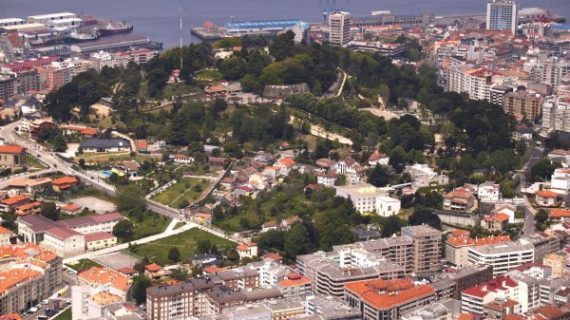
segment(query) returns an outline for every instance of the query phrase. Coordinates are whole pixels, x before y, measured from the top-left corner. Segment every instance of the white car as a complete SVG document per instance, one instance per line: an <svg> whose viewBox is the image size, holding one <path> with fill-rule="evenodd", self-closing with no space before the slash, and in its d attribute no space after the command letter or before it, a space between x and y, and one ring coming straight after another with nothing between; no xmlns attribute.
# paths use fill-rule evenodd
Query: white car
<svg viewBox="0 0 570 320"><path fill-rule="evenodd" d="M38 308L37 307L33 307L29 309L29 311L30 313L34 313L38 312Z"/></svg>

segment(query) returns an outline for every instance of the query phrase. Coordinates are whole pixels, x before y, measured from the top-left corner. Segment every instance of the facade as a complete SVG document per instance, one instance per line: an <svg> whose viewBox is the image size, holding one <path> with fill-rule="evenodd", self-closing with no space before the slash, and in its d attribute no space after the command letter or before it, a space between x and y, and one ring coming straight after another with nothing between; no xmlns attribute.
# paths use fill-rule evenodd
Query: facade
<svg viewBox="0 0 570 320"><path fill-rule="evenodd" d="M490 101L491 93L491 87L493 86L492 77L492 72L484 67L475 67L471 65L456 65L450 67L448 71L448 78L446 90L448 91L460 93L467 93L472 100L479 100Z"/></svg>
<svg viewBox="0 0 570 320"><path fill-rule="evenodd" d="M487 30L504 30L508 31L515 36L517 30L518 22L518 15L519 7L518 2L514 1L506 0L491 0L487 3L486 22L486 26Z"/></svg>
<svg viewBox="0 0 570 320"><path fill-rule="evenodd" d="M104 232L96 232L85 235L85 248L89 251L93 251L102 249L115 246L117 243L117 238L110 233Z"/></svg>
<svg viewBox="0 0 570 320"><path fill-rule="evenodd" d="M83 235L70 229L55 226L47 229L44 233L44 239L41 244L44 247L54 252L59 256L65 257L80 254L85 251L85 239Z"/></svg>
<svg viewBox="0 0 570 320"><path fill-rule="evenodd" d="M542 107L542 125L544 128L563 132L570 132L570 102L566 100L556 97L552 97L545 100Z"/></svg>
<svg viewBox="0 0 570 320"><path fill-rule="evenodd" d="M330 29L329 34L329 42L332 44L342 46L347 44L350 40L351 35L350 33L351 21L351 17L350 13L342 11L338 11L329 13L329 21L328 19Z"/></svg>
<svg viewBox="0 0 570 320"><path fill-rule="evenodd" d="M514 116L519 120L526 119L533 121L541 115L542 105L543 100L541 95L535 93L531 93L524 91L518 91L514 92L510 92L505 95L503 103L503 108L505 112L510 114Z"/></svg>
<svg viewBox="0 0 570 320"><path fill-rule="evenodd" d="M428 305L435 301L435 289L430 285L425 284L415 285L409 277L404 279L388 280L378 279L354 282L345 285L344 300L348 302L351 306L362 310L362 320L394 320L399 319L402 315L420 307Z"/></svg>
<svg viewBox="0 0 570 320"><path fill-rule="evenodd" d="M505 274L510 269L517 267L526 263L534 262L534 246L526 240L520 240L516 242L506 242L499 244L493 244L475 247L470 247L468 250L468 264L477 265L481 264L493 266L493 275L497 276Z"/></svg>
<svg viewBox="0 0 570 320"><path fill-rule="evenodd" d="M443 210L470 212L475 207L476 201L473 191L469 188L464 187L460 187L453 190L445 195L443 201Z"/></svg>
<svg viewBox="0 0 570 320"><path fill-rule="evenodd" d="M408 226L401 229L402 236L412 240L414 249L413 258L413 270L416 275L429 275L441 271L442 267L441 262L442 232L427 225L420 225L418 226Z"/></svg>
<svg viewBox="0 0 570 320"><path fill-rule="evenodd" d="M446 260L455 266L461 268L469 264L468 261L468 256L469 248L483 245L504 243L511 240L509 236L494 236L483 238L478 238L474 239L467 236L452 236L446 240L445 255Z"/></svg>
<svg viewBox="0 0 570 320"><path fill-rule="evenodd" d="M16 145L0 145L0 166L6 166L11 167L16 166L20 166L24 163L25 150L24 148Z"/></svg>
<svg viewBox="0 0 570 320"><path fill-rule="evenodd" d="M80 142L79 150L83 152L89 153L102 152L112 152L131 151L131 146L128 140L122 139L100 139L95 138Z"/></svg>
<svg viewBox="0 0 570 320"><path fill-rule="evenodd" d="M551 253L546 255L543 260L543 264L551 268L553 278L560 278L565 277L566 273L566 266L568 262L568 254L564 252L557 252L555 253Z"/></svg>
<svg viewBox="0 0 570 320"><path fill-rule="evenodd" d="M484 313L484 306L498 299L517 301L519 297L517 288L518 286L516 282L511 278L507 276L500 276L489 281L466 289L461 292L461 303L462 312L466 312L482 316Z"/></svg>

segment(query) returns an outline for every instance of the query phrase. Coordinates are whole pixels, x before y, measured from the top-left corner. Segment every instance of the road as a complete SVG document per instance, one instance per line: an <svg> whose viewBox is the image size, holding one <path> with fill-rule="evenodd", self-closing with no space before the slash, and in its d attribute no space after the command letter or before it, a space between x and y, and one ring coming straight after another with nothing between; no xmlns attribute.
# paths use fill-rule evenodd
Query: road
<svg viewBox="0 0 570 320"><path fill-rule="evenodd" d="M522 235L529 236L536 232L535 225L534 216L536 213L536 209L532 205L526 195L521 192L522 188L526 186L526 180L530 172L530 168L536 164L543 156L544 152L544 148L539 146L533 145L532 153L521 169L516 174L518 180L518 184L515 190L516 195L523 198L527 209L527 213L525 216L522 232Z"/></svg>

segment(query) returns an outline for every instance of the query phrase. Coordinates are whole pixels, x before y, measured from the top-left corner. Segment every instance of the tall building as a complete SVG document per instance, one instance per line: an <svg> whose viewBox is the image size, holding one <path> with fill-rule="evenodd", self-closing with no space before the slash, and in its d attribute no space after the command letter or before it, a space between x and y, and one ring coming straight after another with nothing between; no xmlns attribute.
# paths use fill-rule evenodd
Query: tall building
<svg viewBox="0 0 570 320"><path fill-rule="evenodd" d="M566 132L570 132L570 101L561 99L556 97L552 97L547 99L543 104L542 109L542 126L547 129L552 129L558 131Z"/></svg>
<svg viewBox="0 0 570 320"><path fill-rule="evenodd" d="M505 95L503 103L503 108L505 112L515 116L519 121L525 118L533 122L541 113L543 97L539 94L522 91L520 90L515 92L510 92Z"/></svg>
<svg viewBox="0 0 570 320"><path fill-rule="evenodd" d="M498 244L491 244L482 246L472 247L468 248L468 262L473 265L480 265L478 264L488 265L493 267L493 275L497 276L505 274L510 269L517 267L526 263L534 262L534 247L528 240L520 240L516 242L505 242Z"/></svg>
<svg viewBox="0 0 570 320"><path fill-rule="evenodd" d="M509 0L490 0L487 4L486 21L486 25L488 30L509 30L512 34L516 34L518 23L518 2Z"/></svg>
<svg viewBox="0 0 570 320"><path fill-rule="evenodd" d="M413 261L413 270L416 275L428 275L438 272L442 269L441 260L442 236L442 232L427 225L420 225L416 226L402 227L401 232L402 236L412 239L414 248Z"/></svg>
<svg viewBox="0 0 570 320"><path fill-rule="evenodd" d="M329 41L331 44L338 45L342 46L346 44L350 41L350 36L351 18L350 13L342 11L338 11L329 13L329 25L330 29L329 34Z"/></svg>

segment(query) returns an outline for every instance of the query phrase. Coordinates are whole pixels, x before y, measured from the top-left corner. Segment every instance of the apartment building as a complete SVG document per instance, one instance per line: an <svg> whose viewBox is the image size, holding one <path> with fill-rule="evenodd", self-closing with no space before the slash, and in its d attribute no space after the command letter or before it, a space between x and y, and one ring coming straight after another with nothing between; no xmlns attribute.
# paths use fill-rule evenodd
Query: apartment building
<svg viewBox="0 0 570 320"><path fill-rule="evenodd" d="M72 315L72 319L79 320L108 319L107 315L110 308L117 308L123 305L125 301L121 296L113 293L105 288L96 288L85 286L72 286L71 290L72 308L71 306Z"/></svg>
<svg viewBox="0 0 570 320"><path fill-rule="evenodd" d="M542 125L544 128L563 132L570 132L570 101L557 97L548 97L544 102L542 106Z"/></svg>
<svg viewBox="0 0 570 320"><path fill-rule="evenodd" d="M543 260L543 265L550 267L552 272L552 277L557 278L561 278L566 276L566 266L568 262L568 254L565 252L557 252L555 253L551 253L546 255Z"/></svg>
<svg viewBox="0 0 570 320"><path fill-rule="evenodd" d="M194 278L172 285L164 285L154 286L147 289L146 294L147 318L154 320L166 320L185 319L194 316L207 316L205 290L215 286L214 282L207 278L202 279Z"/></svg>
<svg viewBox="0 0 570 320"><path fill-rule="evenodd" d="M342 46L346 44L350 41L351 36L350 32L351 22L351 16L349 12L340 11L330 12L328 21L330 30L329 31L329 42L332 44Z"/></svg>
<svg viewBox="0 0 570 320"><path fill-rule="evenodd" d="M536 120L541 115L542 111L542 105L543 99L541 95L536 93L527 92L523 90L521 90L514 92L510 92L505 95L503 103L503 110L507 113L513 115L516 119L520 121L524 119L532 121Z"/></svg>
<svg viewBox="0 0 570 320"><path fill-rule="evenodd" d="M540 57L534 61L530 61L530 80L534 81L534 82L547 84L555 88L559 86L564 78L570 75L570 62L565 59L557 57Z"/></svg>
<svg viewBox="0 0 570 320"><path fill-rule="evenodd" d="M513 279L508 276L503 275L481 284L463 290L461 294L461 304L462 312L470 313L482 316L484 313L484 307L497 299L514 301L518 301L518 285Z"/></svg>
<svg viewBox="0 0 570 320"><path fill-rule="evenodd" d="M20 243L13 245L0 246L0 314L18 313L22 314L31 307L37 305L43 300L51 296L55 289L62 284L62 259L52 252L39 247L32 243Z"/></svg>
<svg viewBox="0 0 570 320"><path fill-rule="evenodd" d="M129 277L117 271L106 267L95 266L77 273L77 281L78 285L94 288L96 289L103 288L115 295L119 296L124 300L126 300L127 294L130 286L131 280Z"/></svg>
<svg viewBox="0 0 570 320"><path fill-rule="evenodd" d="M494 244L498 244L511 241L510 236L507 235L503 236L494 236L474 239L467 236L454 236L447 238L445 246L445 259L456 267L461 268L469 264L468 257L469 248L485 245Z"/></svg>
<svg viewBox="0 0 570 320"><path fill-rule="evenodd" d="M378 253L372 253L361 248L354 248L346 246L341 248L337 247L334 251L327 253L320 251L312 254L297 256L297 266L301 274L307 277L311 280L312 288L315 293L340 297L343 295L345 284L355 281L379 278L388 279L400 278L404 276L405 272L404 268L388 260Z"/></svg>
<svg viewBox="0 0 570 320"><path fill-rule="evenodd" d="M498 244L494 244L472 247L468 248L468 263L474 265L488 265L493 267L493 275L497 276L505 274L510 269L517 267L526 263L534 262L534 247L529 241L523 240L519 240L517 241L505 242Z"/></svg>
<svg viewBox="0 0 570 320"><path fill-rule="evenodd" d="M362 310L362 320L394 320L399 319L402 315L420 307L428 305L435 301L435 290L431 285L425 284L415 285L412 280L408 278L391 280L376 279L349 283L345 285L344 298L351 306Z"/></svg>
<svg viewBox="0 0 570 320"><path fill-rule="evenodd" d="M505 0L489 0L487 4L486 19L486 26L487 30L505 30L510 32L511 34L516 35L517 31L518 23L518 16L519 6L517 1Z"/></svg>
<svg viewBox="0 0 570 320"><path fill-rule="evenodd" d="M459 93L467 93L472 100L479 100L490 101L491 93L491 88L493 84L492 79L492 72L484 67L475 67L472 65L457 65L449 67L447 76L448 77L446 90Z"/></svg>
<svg viewBox="0 0 570 320"><path fill-rule="evenodd" d="M442 232L427 225L420 225L416 226L411 226L403 227L401 230L402 237L406 237L412 240L413 246L413 272L417 275L429 275L441 271L442 267L441 262Z"/></svg>

